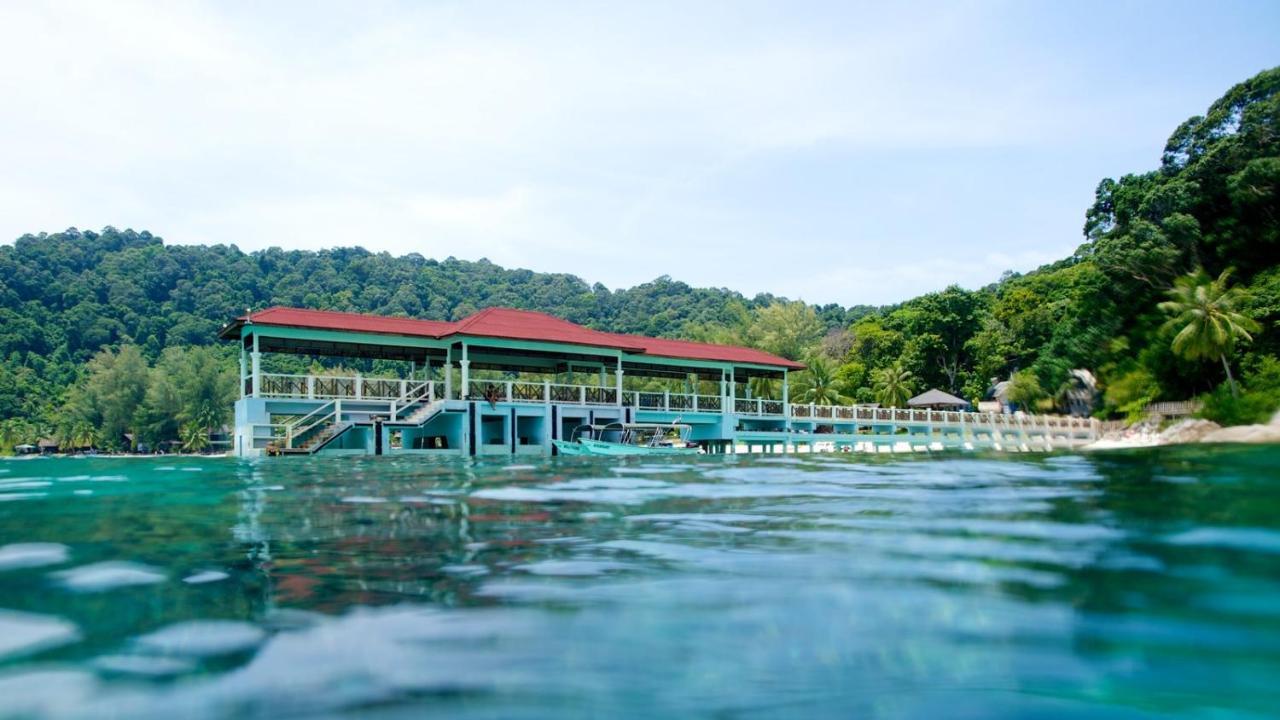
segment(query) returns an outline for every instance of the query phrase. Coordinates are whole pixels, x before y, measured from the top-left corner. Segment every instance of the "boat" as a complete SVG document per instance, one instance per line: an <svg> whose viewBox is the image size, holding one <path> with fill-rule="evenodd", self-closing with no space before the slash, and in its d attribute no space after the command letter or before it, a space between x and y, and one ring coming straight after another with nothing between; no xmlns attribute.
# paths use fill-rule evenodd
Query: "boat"
<svg viewBox="0 0 1280 720"><path fill-rule="evenodd" d="M581 425L575 428L568 440L552 440L560 455L626 456L637 455L693 455L699 453L699 445L688 440L692 429L689 425L674 423L670 424L650 423L612 423L603 426Z"/></svg>

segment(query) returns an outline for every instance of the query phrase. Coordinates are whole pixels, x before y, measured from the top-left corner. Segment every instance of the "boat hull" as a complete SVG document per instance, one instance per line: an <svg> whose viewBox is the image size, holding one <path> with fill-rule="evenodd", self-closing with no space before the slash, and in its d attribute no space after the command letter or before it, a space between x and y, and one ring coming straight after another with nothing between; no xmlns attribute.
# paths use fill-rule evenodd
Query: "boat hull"
<svg viewBox="0 0 1280 720"><path fill-rule="evenodd" d="M699 451L697 447L652 447L623 444L584 439L580 439L574 442L558 440L552 441L561 455L628 456L649 456L696 455Z"/></svg>

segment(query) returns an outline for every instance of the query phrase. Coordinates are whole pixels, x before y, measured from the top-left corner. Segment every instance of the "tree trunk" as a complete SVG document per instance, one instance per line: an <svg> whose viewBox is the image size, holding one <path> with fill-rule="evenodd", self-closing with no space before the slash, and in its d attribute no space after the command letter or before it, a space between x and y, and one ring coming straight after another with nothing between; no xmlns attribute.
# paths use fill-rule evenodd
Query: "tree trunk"
<svg viewBox="0 0 1280 720"><path fill-rule="evenodd" d="M1226 374L1233 398L1238 397L1238 391L1228 363L1225 357L1225 354L1220 354L1220 358Z"/></svg>

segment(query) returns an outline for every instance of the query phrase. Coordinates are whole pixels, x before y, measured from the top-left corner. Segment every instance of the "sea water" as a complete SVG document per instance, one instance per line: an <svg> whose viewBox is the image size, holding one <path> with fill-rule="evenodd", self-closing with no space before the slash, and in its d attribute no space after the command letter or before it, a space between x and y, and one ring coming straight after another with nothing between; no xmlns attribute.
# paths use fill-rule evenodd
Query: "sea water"
<svg viewBox="0 0 1280 720"><path fill-rule="evenodd" d="M268 459L50 459L0 462L0 716L158 718L283 717L461 718L684 717L1276 717L1280 709L1280 453L1277 447L1188 447L1089 454L878 457L838 455L431 462L415 458Z"/></svg>

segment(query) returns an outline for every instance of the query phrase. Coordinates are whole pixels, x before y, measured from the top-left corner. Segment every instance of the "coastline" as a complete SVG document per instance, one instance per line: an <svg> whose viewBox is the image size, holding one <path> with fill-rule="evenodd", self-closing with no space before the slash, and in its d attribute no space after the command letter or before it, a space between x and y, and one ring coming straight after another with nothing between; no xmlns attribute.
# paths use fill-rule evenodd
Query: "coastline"
<svg viewBox="0 0 1280 720"><path fill-rule="evenodd" d="M1097 441L1081 448L1086 451L1145 448L1169 445L1222 443L1229 444L1267 444L1280 443L1280 411L1276 411L1268 423L1223 427L1211 421L1200 419L1186 419L1161 430L1149 423L1143 422L1122 430L1109 432Z"/></svg>

